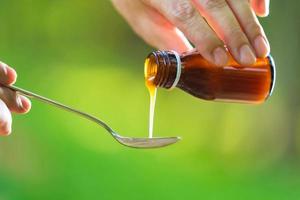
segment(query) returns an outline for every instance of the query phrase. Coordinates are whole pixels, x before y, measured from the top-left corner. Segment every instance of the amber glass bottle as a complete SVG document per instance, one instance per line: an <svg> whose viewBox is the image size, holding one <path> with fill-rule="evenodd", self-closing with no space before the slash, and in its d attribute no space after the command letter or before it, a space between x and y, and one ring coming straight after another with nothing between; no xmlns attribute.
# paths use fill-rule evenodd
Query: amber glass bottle
<svg viewBox="0 0 300 200"><path fill-rule="evenodd" d="M237 64L231 56L226 66L215 66L206 60L197 52L188 52L181 55L173 51L156 51L149 54L145 62L145 77L147 85L169 89L177 87L194 96L201 99L215 101L237 102L246 103L262 103L270 96L274 87L275 79L275 68L273 60L270 56L263 58L259 58L254 65L249 66Z"/></svg>

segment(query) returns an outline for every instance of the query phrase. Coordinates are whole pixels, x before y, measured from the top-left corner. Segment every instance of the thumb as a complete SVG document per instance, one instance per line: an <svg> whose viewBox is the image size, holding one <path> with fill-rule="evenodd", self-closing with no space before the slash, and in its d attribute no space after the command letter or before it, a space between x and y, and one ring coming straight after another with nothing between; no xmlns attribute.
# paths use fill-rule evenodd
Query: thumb
<svg viewBox="0 0 300 200"><path fill-rule="evenodd" d="M257 15L261 17L265 17L269 15L269 8L270 0L251 0L251 5L256 14Z"/></svg>

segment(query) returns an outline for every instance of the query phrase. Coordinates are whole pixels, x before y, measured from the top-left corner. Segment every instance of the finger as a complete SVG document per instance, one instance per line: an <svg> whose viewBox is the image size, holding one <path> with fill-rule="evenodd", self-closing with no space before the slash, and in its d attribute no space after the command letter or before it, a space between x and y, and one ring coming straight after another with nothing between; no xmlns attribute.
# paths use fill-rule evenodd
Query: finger
<svg viewBox="0 0 300 200"><path fill-rule="evenodd" d="M224 41L230 52L233 56L239 63L249 65L255 63L256 59L255 55L247 38L240 26L232 11L225 0L194 0L194 1L201 13L203 15L219 36Z"/></svg>
<svg viewBox="0 0 300 200"><path fill-rule="evenodd" d="M160 14L154 9L139 1L125 0L113 0L114 5L116 8L131 26L135 32L149 44L159 49L172 49L179 52L184 52L192 49L191 45L184 35ZM132 9L136 13L130 12Z"/></svg>
<svg viewBox="0 0 300 200"><path fill-rule="evenodd" d="M4 87L0 87L0 99L6 104L10 111L21 114L23 113L27 113L30 109L31 105L29 100L27 98L17 94L17 93L9 89Z"/></svg>
<svg viewBox="0 0 300 200"><path fill-rule="evenodd" d="M0 135L9 135L11 133L11 129L12 119L11 114L8 108L4 102L0 99Z"/></svg>
<svg viewBox="0 0 300 200"><path fill-rule="evenodd" d="M0 83L1 83L5 85L13 84L16 81L17 75L14 69L13 69L6 64L2 62L0 62Z"/></svg>
<svg viewBox="0 0 300 200"><path fill-rule="evenodd" d="M194 6L189 0L179 0L175 1L165 0L153 0L148 2L161 13L173 24L181 30L184 34L195 46L202 56L211 62L217 65L224 65L227 63L228 57L223 43L209 26Z"/></svg>
<svg viewBox="0 0 300 200"><path fill-rule="evenodd" d="M270 48L269 43L261 25L260 24L256 16L251 8L248 0L238 0L240 1L232 0L227 0L231 8L235 14L237 18L248 38L248 39L254 48L256 53L256 56L261 58L265 57L269 54L270 50Z"/></svg>
<svg viewBox="0 0 300 200"><path fill-rule="evenodd" d="M192 46L182 32L175 27L171 24L165 19L161 16L160 17L160 23L165 20L164 25L163 25L155 23L151 18L146 17L142 19L141 16L139 21L133 26L134 31L149 44L159 49L163 50L167 50L171 49L176 51L180 53L188 51L192 49Z"/></svg>
<svg viewBox="0 0 300 200"><path fill-rule="evenodd" d="M265 17L269 15L269 7L270 1L268 0L251 0L251 3L252 7L257 15L261 17Z"/></svg>

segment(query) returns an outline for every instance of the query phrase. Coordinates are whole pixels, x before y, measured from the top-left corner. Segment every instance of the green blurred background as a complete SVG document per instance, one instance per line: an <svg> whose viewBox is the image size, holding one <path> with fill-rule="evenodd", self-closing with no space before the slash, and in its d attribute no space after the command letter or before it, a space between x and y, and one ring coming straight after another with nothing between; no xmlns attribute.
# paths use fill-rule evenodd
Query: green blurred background
<svg viewBox="0 0 300 200"><path fill-rule="evenodd" d="M0 138L0 199L168 199L249 199L291 200L300 198L300 172L299 168L300 140L300 93L299 64L300 41L299 10L300 2L294 1L283 3L279 1L271 1L271 12L269 17L261 20L271 43L272 53L277 65L278 78L276 87L272 97L265 104L257 106L207 102L196 99L179 90L170 92L162 90L158 92L155 123L155 136L182 136L183 140L177 144L166 148L151 150L140 150L123 147L113 140L110 135L96 125L71 114L34 101L32 110L28 115L14 116L13 135ZM147 136L149 97L143 80L143 64L145 56L153 50L134 34L128 25L116 12L109 1L93 0L3 0L0 5L0 59L14 67L18 73L17 85L60 101L96 115L108 123L117 131L128 136Z"/></svg>

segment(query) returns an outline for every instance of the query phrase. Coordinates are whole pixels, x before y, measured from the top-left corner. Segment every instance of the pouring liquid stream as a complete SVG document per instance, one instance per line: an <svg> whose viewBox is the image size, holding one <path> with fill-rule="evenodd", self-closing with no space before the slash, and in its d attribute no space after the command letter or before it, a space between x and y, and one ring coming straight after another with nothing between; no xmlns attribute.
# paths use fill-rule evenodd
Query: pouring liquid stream
<svg viewBox="0 0 300 200"><path fill-rule="evenodd" d="M148 77L150 78L146 79L146 85L148 89L150 96L150 101L149 118L149 138L152 138L153 136L154 118L155 107L156 99L157 88L153 83L153 81L154 77Z"/></svg>

